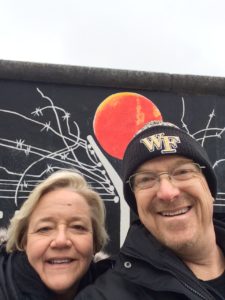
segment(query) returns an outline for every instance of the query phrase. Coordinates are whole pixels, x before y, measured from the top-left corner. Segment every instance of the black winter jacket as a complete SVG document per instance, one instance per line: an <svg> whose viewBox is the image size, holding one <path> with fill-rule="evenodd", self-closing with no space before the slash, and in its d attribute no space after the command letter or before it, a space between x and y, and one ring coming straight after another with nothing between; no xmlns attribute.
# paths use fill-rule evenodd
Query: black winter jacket
<svg viewBox="0 0 225 300"><path fill-rule="evenodd" d="M28 261L26 254L24 252L16 251L10 254L6 253L4 244L0 246L0 300L54 300L54 295L42 282L40 278L36 272L31 266ZM81 281L79 287L79 291L85 287L89 284L93 282L96 278L110 267L111 267L111 260L105 260L98 263L92 263L87 273Z"/></svg>
<svg viewBox="0 0 225 300"><path fill-rule="evenodd" d="M215 299L220 300L224 299L218 292L209 287L206 288L201 281L197 279L191 271L172 251L161 244L147 231L139 221L138 221L131 226L114 268L108 271L97 279L94 285L91 285L84 289L76 298L76 300L169 300L211 300ZM216 230L217 242L225 253L225 225L221 222L215 221L214 225Z"/></svg>
<svg viewBox="0 0 225 300"><path fill-rule="evenodd" d="M42 299L44 300L51 299L51 293L44 285L37 274L30 265L24 252L14 252L10 254L6 253L5 249L5 245L2 245L0 249L0 299L9 300L35 300Z"/></svg>

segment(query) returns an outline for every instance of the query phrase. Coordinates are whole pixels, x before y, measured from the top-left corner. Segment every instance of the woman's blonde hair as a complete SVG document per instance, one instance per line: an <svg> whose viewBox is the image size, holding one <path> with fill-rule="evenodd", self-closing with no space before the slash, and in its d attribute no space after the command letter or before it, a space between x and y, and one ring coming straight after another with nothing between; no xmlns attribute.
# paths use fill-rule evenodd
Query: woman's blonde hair
<svg viewBox="0 0 225 300"><path fill-rule="evenodd" d="M30 216L38 204L41 197L51 191L61 188L70 188L85 198L91 210L91 214L93 230L93 234L94 248L95 252L101 251L108 241L108 235L105 228L105 217L106 217L104 204L98 193L91 189L84 178L79 174L73 170L61 170L52 174L46 179L36 186L27 199L18 211L16 211L10 222L8 230L6 248L7 252L11 252L15 250L24 251L24 247L26 244L27 232Z"/></svg>

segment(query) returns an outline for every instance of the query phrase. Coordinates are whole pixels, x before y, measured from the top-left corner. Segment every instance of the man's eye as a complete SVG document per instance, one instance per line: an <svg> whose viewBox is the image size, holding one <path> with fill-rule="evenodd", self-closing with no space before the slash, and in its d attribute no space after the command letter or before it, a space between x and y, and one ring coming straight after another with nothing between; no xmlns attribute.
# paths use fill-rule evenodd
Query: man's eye
<svg viewBox="0 0 225 300"><path fill-rule="evenodd" d="M192 170L185 168L184 169L180 169L176 170L175 169L174 176L179 175L177 176L184 174L190 173Z"/></svg>
<svg viewBox="0 0 225 300"><path fill-rule="evenodd" d="M135 181L135 185L147 183L145 182L153 182L155 180L155 176L154 176L150 174L141 174L139 177L138 175Z"/></svg>
<svg viewBox="0 0 225 300"><path fill-rule="evenodd" d="M145 182L154 181L155 180L155 176L151 175L145 175L141 177L140 180L141 182Z"/></svg>
<svg viewBox="0 0 225 300"><path fill-rule="evenodd" d="M179 180L180 179L182 180L183 179L185 180L191 178L195 172L195 170L191 168L181 168L183 169L179 169L174 172L173 176Z"/></svg>

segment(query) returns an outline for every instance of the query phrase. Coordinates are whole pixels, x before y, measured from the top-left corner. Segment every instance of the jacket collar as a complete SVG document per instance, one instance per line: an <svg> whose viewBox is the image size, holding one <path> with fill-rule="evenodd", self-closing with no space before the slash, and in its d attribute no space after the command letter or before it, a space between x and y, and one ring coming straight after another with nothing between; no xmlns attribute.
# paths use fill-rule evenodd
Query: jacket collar
<svg viewBox="0 0 225 300"><path fill-rule="evenodd" d="M180 293L182 291L187 295L189 299L196 299L191 291L196 291L201 294L204 299L212 299L212 297L196 278L192 272L174 252L157 241L145 228L139 221L135 221L130 228L126 239L121 251L120 259L116 265L115 270L118 270L123 273L124 278L128 278L132 281L153 290L162 291L176 291ZM220 221L215 220L214 223L217 241L225 254L225 224ZM124 268L125 264L129 261L132 266L129 271ZM189 288L185 289L184 285Z"/></svg>

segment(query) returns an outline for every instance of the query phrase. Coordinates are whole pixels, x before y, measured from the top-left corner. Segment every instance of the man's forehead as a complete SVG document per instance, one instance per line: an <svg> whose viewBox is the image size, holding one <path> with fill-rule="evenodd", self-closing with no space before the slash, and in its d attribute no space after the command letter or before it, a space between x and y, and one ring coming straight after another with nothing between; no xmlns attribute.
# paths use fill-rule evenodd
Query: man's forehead
<svg viewBox="0 0 225 300"><path fill-rule="evenodd" d="M158 165L162 166L166 164L178 164L188 162L192 162L192 160L184 156L176 155L166 155L164 156L162 155L146 161L138 167L137 171L143 170L150 167L155 167Z"/></svg>

